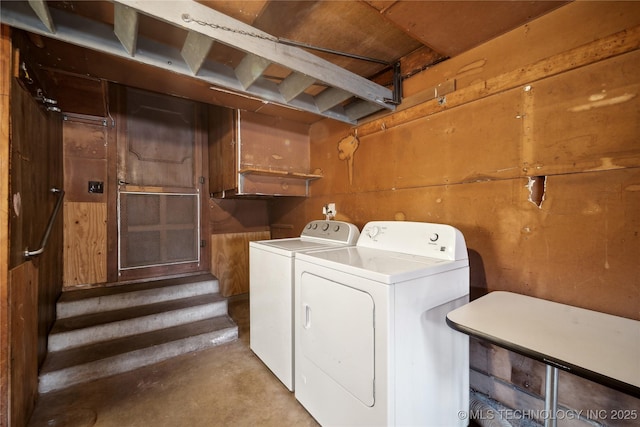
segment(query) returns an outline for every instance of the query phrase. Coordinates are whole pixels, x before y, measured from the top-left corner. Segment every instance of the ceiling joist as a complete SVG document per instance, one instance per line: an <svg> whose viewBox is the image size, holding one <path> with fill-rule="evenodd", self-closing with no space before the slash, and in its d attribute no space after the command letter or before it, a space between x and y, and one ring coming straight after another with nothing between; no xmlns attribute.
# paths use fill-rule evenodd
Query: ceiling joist
<svg viewBox="0 0 640 427"><path fill-rule="evenodd" d="M128 7L118 3L114 3L114 33L121 42L128 54L134 57L136 49L136 43L138 35L138 13L134 10Z"/></svg>
<svg viewBox="0 0 640 427"><path fill-rule="evenodd" d="M24 2L0 2L2 22L11 26L66 42L203 80L214 86L274 103L353 124L362 118L382 110L395 110L395 105L390 100L393 96L391 90L335 65L300 48L281 43L273 36L193 1L168 2L120 0L114 2L114 27L55 8L49 8L44 0L30 0L27 7ZM186 30L188 34L181 49L151 40L138 34L139 13ZM242 52L246 55L235 69L221 63L209 60L207 56L214 42L222 43ZM276 83L262 74L273 63L292 71L290 75ZM314 85L327 87L318 94L304 92Z"/></svg>
<svg viewBox="0 0 640 427"><path fill-rule="evenodd" d="M29 0L28 2L31 7L36 14L40 19L45 26L51 33L55 33L55 28L51 17L49 11L48 7L45 0Z"/></svg>
<svg viewBox="0 0 640 427"><path fill-rule="evenodd" d="M205 60L214 42L212 39L202 34L190 31L186 39L181 52L182 56L189 66L193 74L197 75Z"/></svg>

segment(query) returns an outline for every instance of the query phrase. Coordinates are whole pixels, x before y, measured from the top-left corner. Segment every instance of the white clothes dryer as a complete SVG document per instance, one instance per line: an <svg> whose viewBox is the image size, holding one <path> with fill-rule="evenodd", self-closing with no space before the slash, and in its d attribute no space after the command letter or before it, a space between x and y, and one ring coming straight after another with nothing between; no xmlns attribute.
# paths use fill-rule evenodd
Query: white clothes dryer
<svg viewBox="0 0 640 427"><path fill-rule="evenodd" d="M365 225L355 246L297 255L295 259L295 309L296 323L295 354L295 397L322 426L466 426L469 401L469 337L448 327L445 319L448 312L468 302L469 288L469 266L466 246L462 233L449 225L412 222L376 221Z"/></svg>
<svg viewBox="0 0 640 427"><path fill-rule="evenodd" d="M355 245L360 233L356 226L347 222L330 220L316 220L308 223L299 237L293 238L266 240L249 242L250 289L249 293L250 315L250 348L290 391L294 390L294 325L293 312L294 290L294 257L299 253L323 250Z"/></svg>

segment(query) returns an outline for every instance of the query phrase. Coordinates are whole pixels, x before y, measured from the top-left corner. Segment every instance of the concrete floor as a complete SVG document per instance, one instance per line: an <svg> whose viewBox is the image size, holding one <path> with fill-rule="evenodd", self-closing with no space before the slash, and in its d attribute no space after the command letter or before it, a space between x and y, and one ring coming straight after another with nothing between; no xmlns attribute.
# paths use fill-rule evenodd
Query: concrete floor
<svg viewBox="0 0 640 427"><path fill-rule="evenodd" d="M239 326L239 337L237 341L206 350L185 355L147 367L40 396L28 427L60 426L71 427L153 427L278 426L319 426L316 422L295 399L293 393L289 392L249 349L249 306L247 298L238 298L229 301L229 313Z"/></svg>

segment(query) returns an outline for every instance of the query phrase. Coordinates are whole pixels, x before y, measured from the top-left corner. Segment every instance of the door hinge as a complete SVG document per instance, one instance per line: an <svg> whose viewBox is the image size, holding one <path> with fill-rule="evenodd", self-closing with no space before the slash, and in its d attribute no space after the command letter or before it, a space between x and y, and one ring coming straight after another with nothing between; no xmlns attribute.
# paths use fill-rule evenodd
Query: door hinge
<svg viewBox="0 0 640 427"><path fill-rule="evenodd" d="M205 178L204 176L200 176L199 178L199 182L200 184L204 184L205 182Z"/></svg>
<svg viewBox="0 0 640 427"><path fill-rule="evenodd" d="M207 244L206 240L202 239L200 242L200 247L202 248L206 247Z"/></svg>

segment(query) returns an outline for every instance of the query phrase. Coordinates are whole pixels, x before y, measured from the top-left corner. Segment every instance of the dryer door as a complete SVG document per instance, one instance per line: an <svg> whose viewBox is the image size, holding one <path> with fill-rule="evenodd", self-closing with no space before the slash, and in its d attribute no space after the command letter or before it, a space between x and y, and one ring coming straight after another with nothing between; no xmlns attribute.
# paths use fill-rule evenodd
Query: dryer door
<svg viewBox="0 0 640 427"><path fill-rule="evenodd" d="M300 294L302 306L300 344L303 355L322 371L367 406L373 406L374 402L375 373L374 368L374 301L368 293L329 280L310 273L303 273L300 282Z"/></svg>

